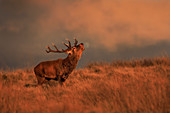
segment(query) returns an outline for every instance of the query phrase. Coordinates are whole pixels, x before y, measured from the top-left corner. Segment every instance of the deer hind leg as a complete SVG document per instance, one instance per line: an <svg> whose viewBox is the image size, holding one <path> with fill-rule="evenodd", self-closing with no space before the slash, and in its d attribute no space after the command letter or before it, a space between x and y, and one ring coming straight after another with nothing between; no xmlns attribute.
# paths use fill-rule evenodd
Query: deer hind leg
<svg viewBox="0 0 170 113"><path fill-rule="evenodd" d="M42 76L42 74L35 72L36 77L38 82L38 85L41 85L47 81L49 80L46 80L44 76Z"/></svg>
<svg viewBox="0 0 170 113"><path fill-rule="evenodd" d="M40 75L36 75L37 81L38 81L38 85L42 85L45 81L46 83L46 81L45 77L41 77Z"/></svg>
<svg viewBox="0 0 170 113"><path fill-rule="evenodd" d="M38 83L38 85L41 85L45 82L49 80L46 80L43 73L38 70L34 69L34 72L36 76Z"/></svg>

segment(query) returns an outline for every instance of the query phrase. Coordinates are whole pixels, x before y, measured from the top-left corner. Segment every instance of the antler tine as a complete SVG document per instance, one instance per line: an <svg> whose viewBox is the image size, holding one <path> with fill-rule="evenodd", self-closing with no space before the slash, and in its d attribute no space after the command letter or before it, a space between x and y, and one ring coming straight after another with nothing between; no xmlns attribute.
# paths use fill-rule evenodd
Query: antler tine
<svg viewBox="0 0 170 113"><path fill-rule="evenodd" d="M71 47L71 42L67 39L66 39L69 43L69 47Z"/></svg>
<svg viewBox="0 0 170 113"><path fill-rule="evenodd" d="M69 45L68 44L63 42L63 44L69 48Z"/></svg>
<svg viewBox="0 0 170 113"><path fill-rule="evenodd" d="M48 50L45 51L48 53L53 52L58 53L56 52L61 53L68 51L66 50L68 49L64 50L61 51L59 50L58 49L54 44L53 42L52 44L56 49L57 50L52 50L48 45L47 48Z"/></svg>
<svg viewBox="0 0 170 113"><path fill-rule="evenodd" d="M49 50L46 50L47 54L48 53L50 52L50 49L49 45L45 48L49 49Z"/></svg>
<svg viewBox="0 0 170 113"><path fill-rule="evenodd" d="M54 52L58 52L53 50L48 46L47 47L48 50L46 50L47 53Z"/></svg>
<svg viewBox="0 0 170 113"><path fill-rule="evenodd" d="M56 47L54 43L51 44L57 49L55 50L59 51L57 47Z"/></svg>
<svg viewBox="0 0 170 113"><path fill-rule="evenodd" d="M74 46L76 47L78 42L76 38L74 38L75 41Z"/></svg>
<svg viewBox="0 0 170 113"><path fill-rule="evenodd" d="M70 43L68 44L63 42L63 44L69 48L71 48L71 43L67 38L66 40Z"/></svg>

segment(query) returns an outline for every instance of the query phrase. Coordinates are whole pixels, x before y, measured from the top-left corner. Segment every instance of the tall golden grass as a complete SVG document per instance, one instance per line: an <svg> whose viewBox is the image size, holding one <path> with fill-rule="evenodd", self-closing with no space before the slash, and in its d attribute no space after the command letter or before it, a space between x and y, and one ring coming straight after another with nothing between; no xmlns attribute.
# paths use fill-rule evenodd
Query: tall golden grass
<svg viewBox="0 0 170 113"><path fill-rule="evenodd" d="M12 71L8 71L0 70L0 113L39 113L37 112L46 113L104 113L166 113L170 113L170 59L162 57L164 58L157 58L136 60L124 61L115 61L111 63L93 63L89 64L82 69L75 70L69 77L66 82L66 87L61 87L57 81L51 81L46 83L41 86L36 86L37 82L32 69L25 69Z"/></svg>

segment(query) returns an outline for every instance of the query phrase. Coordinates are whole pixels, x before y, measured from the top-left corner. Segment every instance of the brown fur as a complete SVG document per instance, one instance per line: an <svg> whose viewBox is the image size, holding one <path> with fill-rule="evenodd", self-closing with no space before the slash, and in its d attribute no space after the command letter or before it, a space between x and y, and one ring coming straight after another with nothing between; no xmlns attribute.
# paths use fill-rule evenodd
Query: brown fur
<svg viewBox="0 0 170 113"><path fill-rule="evenodd" d="M45 61L38 64L34 69L35 74L37 78L38 82L39 85L43 84L43 83L52 79L54 80L58 80L60 83L62 85L68 77L71 72L75 69L83 51L84 50L83 43L80 44L74 47L70 48L70 50L66 52L69 53L67 57L64 59L60 59L52 61Z"/></svg>

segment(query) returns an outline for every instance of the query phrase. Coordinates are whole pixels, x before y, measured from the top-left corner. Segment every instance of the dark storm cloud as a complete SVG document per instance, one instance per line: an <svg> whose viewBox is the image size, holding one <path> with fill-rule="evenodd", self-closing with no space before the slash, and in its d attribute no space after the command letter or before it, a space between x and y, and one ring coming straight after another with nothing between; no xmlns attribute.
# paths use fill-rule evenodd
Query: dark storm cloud
<svg viewBox="0 0 170 113"><path fill-rule="evenodd" d="M142 0L137 1L131 0L124 0L120 1L116 0L70 0L69 2L66 0L14 0L0 0L0 49L1 47L0 56L0 67L22 67L27 65L31 65L43 60L53 59L65 56L65 54L63 55L45 54L45 47L53 42L60 48L65 48L61 43L65 38L69 38L71 40L76 36L80 42L84 42L87 48L82 59L81 58L80 65L81 65L88 61L99 60L111 61L115 58L120 58L125 59L130 57L155 56L159 56L163 51L167 51L168 56L170 54L168 50L170 42L170 35L169 31L170 27L170 2L166 0L159 1L153 0L148 1ZM153 52L154 50L156 54L149 54Z"/></svg>

